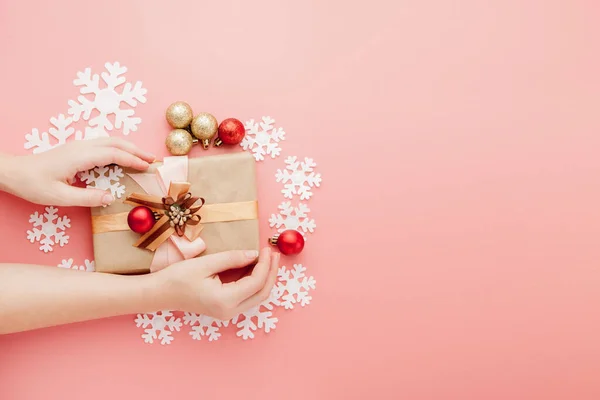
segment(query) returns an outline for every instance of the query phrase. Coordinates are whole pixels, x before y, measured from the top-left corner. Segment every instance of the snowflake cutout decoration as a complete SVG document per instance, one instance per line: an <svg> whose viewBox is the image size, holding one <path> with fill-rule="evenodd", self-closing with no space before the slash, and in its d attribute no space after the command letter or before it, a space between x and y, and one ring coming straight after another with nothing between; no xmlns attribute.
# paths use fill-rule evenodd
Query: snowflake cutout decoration
<svg viewBox="0 0 600 400"><path fill-rule="evenodd" d="M68 259L68 260L64 259L59 265L58 263L58 267L63 268L89 272L94 272L95 270L95 262L93 261L88 260L84 260L84 265L74 265L74 262L72 258Z"/></svg>
<svg viewBox="0 0 600 400"><path fill-rule="evenodd" d="M27 238L31 243L38 242L42 245L38 248L46 253L53 250L53 245L57 244L61 247L68 243L69 236L65 234L66 228L70 228L70 219L66 216L59 217L57 208L51 206L45 208L45 213L41 214L36 212L30 216L29 223L33 223L33 229L27 231Z"/></svg>
<svg viewBox="0 0 600 400"><path fill-rule="evenodd" d="M170 344L173 340L172 332L181 330L182 324L181 319L175 317L171 311L159 311L154 313L138 314L135 320L136 326L144 328L144 333L140 336L144 339L145 343L152 343L156 340L160 340L161 345Z"/></svg>
<svg viewBox="0 0 600 400"><path fill-rule="evenodd" d="M277 228L280 233L288 229L297 230L305 236L304 234L308 232L312 233L316 227L316 223L313 219L309 219L307 213L311 211L305 203L299 203L297 207L292 207L290 202L284 202L279 205L279 214L272 214L269 220L270 226Z"/></svg>
<svg viewBox="0 0 600 400"><path fill-rule="evenodd" d="M283 192L285 198L293 199L293 195L299 195L301 200L307 200L311 198L313 194L311 189L315 187L319 187L321 183L321 174L313 172L316 165L313 159L305 157L304 161L298 161L296 156L286 158L285 163L287 164L286 169L282 170L278 169L276 175L277 182L284 182L284 187Z"/></svg>
<svg viewBox="0 0 600 400"><path fill-rule="evenodd" d="M202 337L206 336L210 342L217 340L222 336L219 330L222 327L226 327L229 325L229 321L222 321L208 316L185 312L183 319L185 325L190 325L191 329L189 333L193 340L201 340Z"/></svg>
<svg viewBox="0 0 600 400"><path fill-rule="evenodd" d="M133 107L137 106L138 102L145 103L147 90L142 87L142 82L138 81L133 85L122 76L128 69L116 62L114 64L108 63L104 64L107 72L102 72L101 76L105 86L100 88L100 75L91 73L91 68L87 68L82 72L77 72L77 78L73 81L74 85L80 87L80 95L76 101L70 100L68 113L73 116L73 120L77 122L81 118L89 122L89 126L97 128L93 133L97 136L108 136L107 131L111 131L115 128L122 129L124 135L137 131L138 126L141 122L141 118L135 117ZM114 126L107 116L114 114ZM91 117L93 110L98 112L97 116ZM125 83L125 85L120 92L116 90ZM120 108L124 102L130 107ZM94 96L92 100L85 96L90 94Z"/></svg>
<svg viewBox="0 0 600 400"><path fill-rule="evenodd" d="M279 300L280 292L277 287L274 287L268 299L262 303L234 317L231 321L238 329L236 336L240 337L244 340L255 338L254 332L260 329L267 333L276 328L278 318L274 317L272 312L275 306L279 306L280 304Z"/></svg>
<svg viewBox="0 0 600 400"><path fill-rule="evenodd" d="M102 190L110 190L111 194L116 198L120 198L124 195L126 187L120 183L120 178L124 177L122 168L115 166L110 167L106 166L102 167L97 167L91 170L79 173L79 178L86 183L86 188L94 188Z"/></svg>
<svg viewBox="0 0 600 400"><path fill-rule="evenodd" d="M308 277L305 274L306 268L301 264L294 264L293 269L288 269L284 266L281 267L278 272L278 282L276 287L279 292L280 300L281 305L286 309L293 309L295 304L299 304L303 307L309 304L312 298L309 294L310 290L314 290L316 287L316 281L312 276Z"/></svg>
<svg viewBox="0 0 600 400"><path fill-rule="evenodd" d="M39 133L38 129L33 128L31 133L25 135L26 141L24 145L25 149L29 150L33 149L33 154L38 154L52 149L66 143L69 138L74 137L74 139L79 140L83 139L84 137L80 131L76 131L73 127L70 126L73 121L71 117L66 117L62 114L59 114L58 117L54 117L50 118L50 122L53 126L46 132Z"/></svg>
<svg viewBox="0 0 600 400"><path fill-rule="evenodd" d="M268 116L262 118L262 122L256 122L252 119L246 122L245 126L246 132L245 136L240 144L244 150L251 150L256 161L262 161L268 155L274 158L280 154L281 150L279 146L279 142L285 139L285 132L281 127L275 128L273 125L275 120Z"/></svg>

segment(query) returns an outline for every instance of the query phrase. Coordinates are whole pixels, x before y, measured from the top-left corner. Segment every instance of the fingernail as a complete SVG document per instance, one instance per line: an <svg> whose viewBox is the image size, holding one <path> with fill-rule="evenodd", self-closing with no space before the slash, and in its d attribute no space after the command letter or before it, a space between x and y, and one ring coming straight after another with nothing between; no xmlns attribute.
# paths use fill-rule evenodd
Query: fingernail
<svg viewBox="0 0 600 400"><path fill-rule="evenodd" d="M245 251L245 255L248 259L252 259L252 260L257 258L259 253L255 250L250 250L252 251Z"/></svg>
<svg viewBox="0 0 600 400"><path fill-rule="evenodd" d="M102 204L105 205L109 205L114 201L114 197L110 194L106 193L102 198Z"/></svg>
<svg viewBox="0 0 600 400"><path fill-rule="evenodd" d="M275 252L273 255L273 259L274 258L276 262L279 262L281 254L279 252Z"/></svg>

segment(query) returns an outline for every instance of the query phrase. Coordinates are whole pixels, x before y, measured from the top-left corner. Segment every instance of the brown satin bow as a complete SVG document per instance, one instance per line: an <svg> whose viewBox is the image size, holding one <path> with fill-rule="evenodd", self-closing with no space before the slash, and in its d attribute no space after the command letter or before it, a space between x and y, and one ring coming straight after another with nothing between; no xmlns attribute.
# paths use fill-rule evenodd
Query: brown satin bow
<svg viewBox="0 0 600 400"><path fill-rule="evenodd" d="M189 191L191 184L188 182L172 182L169 188L168 195L162 198L147 194L134 193L127 197L125 203L137 206L146 206L152 210L157 221L151 230L143 235L134 246L154 251L174 233L181 237L185 236L191 241L196 239L199 235L202 228L200 224L201 219L199 212L206 201L200 197L194 197ZM201 204L196 205L197 201Z"/></svg>
<svg viewBox="0 0 600 400"><path fill-rule="evenodd" d="M172 228L174 228L178 236L184 236L185 232L185 226L188 225L194 226L200 223L200 216L196 214L206 202L203 198L193 197L190 191L179 195L176 201L171 196L163 197L162 202L166 213L163 213L169 217L169 223ZM201 201L201 205L195 206L194 205L197 201Z"/></svg>

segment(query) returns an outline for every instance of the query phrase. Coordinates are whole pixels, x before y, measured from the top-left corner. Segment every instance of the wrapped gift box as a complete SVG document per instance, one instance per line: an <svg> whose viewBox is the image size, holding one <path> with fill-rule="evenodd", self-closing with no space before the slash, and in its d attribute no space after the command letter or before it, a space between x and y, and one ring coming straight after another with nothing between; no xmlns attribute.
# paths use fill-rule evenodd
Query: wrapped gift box
<svg viewBox="0 0 600 400"><path fill-rule="evenodd" d="M126 188L124 195L109 206L92 209L92 223L95 263L97 272L124 274L139 274L153 271L185 258L190 258L190 247L198 248L198 239L190 240L190 231L199 232L200 245L206 247L197 257L228 250L259 250L259 233L255 162L253 157L245 152L230 154L192 158L184 157L168 157L161 163L153 163L145 174L126 169L120 181ZM200 199L195 205L203 205L197 213L200 218L200 224L185 226L185 235L181 236L171 230L162 235L167 237L154 251L144 247L151 239L140 244L143 234L133 232L127 224L127 216L130 210L137 205L136 199L159 201L169 197L169 190L185 181L189 188L188 195L204 199L204 204ZM157 205L153 210L158 218L168 218L169 205L163 210ZM170 226L164 225L162 231Z"/></svg>

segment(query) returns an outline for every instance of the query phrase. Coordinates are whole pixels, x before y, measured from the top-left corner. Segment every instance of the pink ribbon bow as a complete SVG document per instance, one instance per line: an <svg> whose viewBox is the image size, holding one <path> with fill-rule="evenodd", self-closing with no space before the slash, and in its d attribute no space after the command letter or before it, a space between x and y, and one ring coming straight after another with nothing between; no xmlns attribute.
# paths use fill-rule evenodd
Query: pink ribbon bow
<svg viewBox="0 0 600 400"><path fill-rule="evenodd" d="M167 197L171 182L188 182L188 156L175 156L164 158L163 164L157 168L155 173L132 173L128 175L150 195L161 197ZM189 240L186 236L171 235L168 239L155 250L149 271L154 272L164 268L167 266L180 261L193 258L204 251L207 248L205 242L199 237L193 240Z"/></svg>

